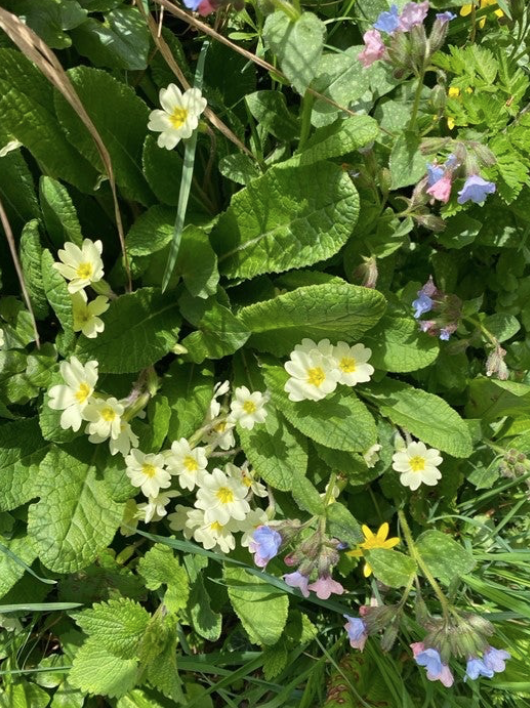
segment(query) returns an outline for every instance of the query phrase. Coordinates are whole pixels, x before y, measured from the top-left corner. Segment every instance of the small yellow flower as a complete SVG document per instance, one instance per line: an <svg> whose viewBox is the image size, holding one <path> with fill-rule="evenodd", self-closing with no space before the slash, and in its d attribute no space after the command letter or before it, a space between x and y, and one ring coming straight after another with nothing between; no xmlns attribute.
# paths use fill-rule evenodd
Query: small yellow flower
<svg viewBox="0 0 530 708"><path fill-rule="evenodd" d="M358 548L348 552L347 555L353 557L364 557L363 550L386 549L390 549L396 546L402 540L397 537L391 538L387 538L389 531L389 524L385 522L381 526L375 535L366 525L361 526L364 537L364 543L358 544ZM365 562L363 572L365 577L369 577L373 572L371 567L368 562Z"/></svg>
<svg viewBox="0 0 530 708"><path fill-rule="evenodd" d="M462 6L460 13L461 16L467 16L471 14L473 8L473 4L467 4ZM480 0L480 9L493 5L497 5L496 0ZM504 12L499 8L493 13L499 18L504 16ZM479 27L483 28L486 22L486 15L479 20Z"/></svg>

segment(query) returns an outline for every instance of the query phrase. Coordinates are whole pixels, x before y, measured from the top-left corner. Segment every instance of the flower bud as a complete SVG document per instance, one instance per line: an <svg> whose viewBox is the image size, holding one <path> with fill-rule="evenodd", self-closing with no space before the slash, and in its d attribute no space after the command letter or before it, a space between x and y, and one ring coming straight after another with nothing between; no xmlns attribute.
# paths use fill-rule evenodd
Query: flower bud
<svg viewBox="0 0 530 708"><path fill-rule="evenodd" d="M381 639L381 647L384 652L387 652L391 650L397 638L399 630L400 622L397 616L387 627Z"/></svg>
<svg viewBox="0 0 530 708"><path fill-rule="evenodd" d="M390 42L387 48L387 54L391 63L397 70L401 70L404 74L412 69L411 47L408 35L402 32L396 32L391 38Z"/></svg>
<svg viewBox="0 0 530 708"><path fill-rule="evenodd" d="M432 214L412 214L412 218L420 225L429 230L435 233L440 233L444 231L446 227L446 222L442 218Z"/></svg>
<svg viewBox="0 0 530 708"><path fill-rule="evenodd" d="M430 102L436 113L443 113L446 105L446 93L444 88L438 83L431 91Z"/></svg>
<svg viewBox="0 0 530 708"><path fill-rule="evenodd" d="M359 282L363 287L372 288L376 287L378 276L378 271L376 258L373 256L369 258L363 257L364 263L363 263L357 267L353 274L353 280Z"/></svg>
<svg viewBox="0 0 530 708"><path fill-rule="evenodd" d="M441 48L445 42L447 36L449 23L440 19L436 19L433 25L429 39L431 54L433 54Z"/></svg>
<svg viewBox="0 0 530 708"><path fill-rule="evenodd" d="M423 67L430 55L430 52L427 38L424 26L421 24L413 27L410 32L410 38L411 58L414 66L420 69Z"/></svg>
<svg viewBox="0 0 530 708"><path fill-rule="evenodd" d="M486 364L486 375L489 377L494 376L500 380L507 380L509 375L509 370L504 361L504 356L506 355L506 351L498 343L487 359Z"/></svg>

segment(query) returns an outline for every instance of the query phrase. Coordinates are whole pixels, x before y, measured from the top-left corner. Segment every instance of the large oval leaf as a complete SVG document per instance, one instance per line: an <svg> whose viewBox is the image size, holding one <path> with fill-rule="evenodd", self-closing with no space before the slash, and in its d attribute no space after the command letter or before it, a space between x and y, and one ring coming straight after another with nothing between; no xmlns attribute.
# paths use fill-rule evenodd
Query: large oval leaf
<svg viewBox="0 0 530 708"><path fill-rule="evenodd" d="M301 287L272 299L243 308L238 316L252 333L250 344L259 350L282 356L289 353L305 336L318 341L327 337L334 343L339 340L356 341L369 329L379 321L385 309L385 299L378 291L345 283L334 282L321 285Z"/></svg>
<svg viewBox="0 0 530 708"><path fill-rule="evenodd" d="M143 288L133 293L124 295L111 302L110 309L102 316L105 323L105 330L95 339L82 339L78 346L78 353L83 360L96 359L99 363L99 371L106 373L133 373L153 364L167 354L175 344L181 320L178 307L173 293L162 294L159 290L152 288Z"/></svg>
<svg viewBox="0 0 530 708"><path fill-rule="evenodd" d="M457 412L438 396L415 388L405 383L388 379L378 384L371 384L363 391L380 406L380 413L389 418L393 423L402 427L424 442L455 457L464 458L472 454L472 441L467 425Z"/></svg>
<svg viewBox="0 0 530 708"><path fill-rule="evenodd" d="M334 449L358 452L365 451L377 441L377 430L373 419L366 407L357 397L353 390L341 385L335 393L320 401L291 402L284 390L284 386L289 377L284 368L279 366L267 366L264 370L265 379L272 396L273 403L294 427L317 443Z"/></svg>
<svg viewBox="0 0 530 708"><path fill-rule="evenodd" d="M212 245L218 254L221 273L231 277L251 278L259 274L283 271L312 264L331 257L344 245L351 234L359 213L359 197L350 177L339 167L330 163L320 163L304 167L272 168L262 177L253 181L233 197L229 209L221 217L217 226L212 233Z"/></svg>

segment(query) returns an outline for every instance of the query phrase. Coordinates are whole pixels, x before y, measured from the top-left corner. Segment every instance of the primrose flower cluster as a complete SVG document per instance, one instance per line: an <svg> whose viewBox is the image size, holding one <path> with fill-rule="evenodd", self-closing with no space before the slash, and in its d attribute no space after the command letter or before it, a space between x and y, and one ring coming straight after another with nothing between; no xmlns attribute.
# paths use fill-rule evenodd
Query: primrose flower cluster
<svg viewBox="0 0 530 708"><path fill-rule="evenodd" d="M367 68L377 61L383 60L393 65L395 78L400 78L411 72L418 74L429 59L443 44L446 38L449 21L457 16L450 12L437 13L429 39L427 39L424 25L429 9L429 2L408 2L399 14L397 5L392 5L390 11L381 12L372 28L363 34L365 48L358 56L359 61Z"/></svg>
<svg viewBox="0 0 530 708"><path fill-rule="evenodd" d="M289 394L290 401L299 402L305 400L319 401L334 392L338 384L352 386L369 381L375 369L367 363L372 353L370 349L360 343L350 346L346 342L339 341L335 346L331 344L329 339L324 339L317 343L305 337L300 344L296 345L284 367L290 376L283 389Z"/></svg>
<svg viewBox="0 0 530 708"><path fill-rule="evenodd" d="M426 669L426 676L429 681L439 681L447 688L453 686L455 679L449 664L452 655L466 657L466 670L464 681L475 680L480 677L492 678L494 674L505 671L505 662L512 657L506 650L495 648L489 645L488 638L494 631L493 625L478 615L467 614L458 617L458 623L447 622L443 620L432 620L432 627L436 628L421 642L415 642L410 645L416 665ZM361 606L359 611L360 617L344 616L347 621L344 625L351 647L362 651L369 636L383 631L382 645L388 650L394 642L402 608L395 606L382 606L377 603L370 606Z"/></svg>
<svg viewBox="0 0 530 708"><path fill-rule="evenodd" d="M102 242L85 239L80 247L71 242L66 242L63 249L58 250L59 262L54 263L53 267L68 281L68 291L70 295L73 310L74 332L80 332L89 338L94 338L104 330L104 322L98 317L109 309L109 298L101 294L89 302L85 288L91 287L97 289L104 287L106 292L110 291L103 282L104 268L101 256L102 252Z"/></svg>
<svg viewBox="0 0 530 708"><path fill-rule="evenodd" d="M241 545L248 545L250 532L269 517L260 509L251 509L250 503L254 496L267 496L267 491L246 464L241 467L228 463L223 470L218 468L208 471L208 458L217 448L226 451L235 445L234 430L237 424L249 430L266 420L268 393L252 392L244 386L236 388L228 412L218 399L230 390L227 381L216 387L204 424L191 441L182 438L173 442L170 449L156 453L144 453L139 448L139 440L129 421L140 414L150 397L136 390L126 399L119 400L96 391L98 376L98 361L88 361L85 366L73 355L70 360L61 362L60 371L64 383L52 386L48 393L48 404L51 409L61 411L60 426L77 432L85 422L85 431L90 442L97 444L108 441L111 455L123 455L127 475L132 485L139 488L148 501L138 505L132 499L128 505L126 522L142 519L145 523L163 518L171 498L182 495L183 490L195 491L194 509L179 505L170 518L172 528L180 530L208 548L218 548L225 553L235 548L234 531L246 532ZM179 489L172 488L175 480Z"/></svg>

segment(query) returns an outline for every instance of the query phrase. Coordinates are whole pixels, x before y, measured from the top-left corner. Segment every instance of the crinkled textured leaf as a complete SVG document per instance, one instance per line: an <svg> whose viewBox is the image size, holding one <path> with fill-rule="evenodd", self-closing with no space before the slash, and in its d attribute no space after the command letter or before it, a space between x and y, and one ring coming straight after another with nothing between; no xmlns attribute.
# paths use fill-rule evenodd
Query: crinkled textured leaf
<svg viewBox="0 0 530 708"><path fill-rule="evenodd" d="M188 603L188 608L193 626L194 630L202 637L212 642L216 641L220 638L222 629L222 614L218 612L213 611L210 604L210 597L205 587L201 576L199 575L193 583Z"/></svg>
<svg viewBox="0 0 530 708"><path fill-rule="evenodd" d="M65 332L69 334L73 331L73 314L72 301L68 291L67 284L65 280L53 266L54 259L49 250L44 249L42 253L41 262L41 269L45 294L47 299Z"/></svg>
<svg viewBox="0 0 530 708"><path fill-rule="evenodd" d="M370 362L375 368L395 372L408 372L425 368L435 361L439 352L439 344L436 339L420 332L417 323L412 316L408 316L401 313L389 313L384 316L374 328L363 339L363 343L372 350Z"/></svg>
<svg viewBox="0 0 530 708"><path fill-rule="evenodd" d="M38 484L39 464L49 450L50 444L43 439L40 433L38 422L36 418L29 418L0 425L0 511L6 511L17 507L38 496Z"/></svg>
<svg viewBox="0 0 530 708"><path fill-rule="evenodd" d="M43 251L40 240L39 229L39 222L35 219L29 222L25 225L20 238L20 258L24 276L25 282L36 319L44 319L48 316L49 312L48 304L44 288L41 261Z"/></svg>
<svg viewBox="0 0 530 708"><path fill-rule="evenodd" d="M385 300L381 293L375 290L358 286L333 282L321 285L302 287L269 300L251 305L239 311L239 318L253 333L248 343L254 348L280 356L290 353L305 336L317 341L328 337L334 344L341 340L349 342L358 341L366 331L373 327L380 319L385 309Z"/></svg>
<svg viewBox="0 0 530 708"><path fill-rule="evenodd" d="M437 578L448 584L454 580L472 571L475 567L476 563L471 553L447 534L434 530L430 530L423 533L415 542L416 548L432 574Z"/></svg>
<svg viewBox="0 0 530 708"><path fill-rule="evenodd" d="M185 607L189 596L189 583L186 571L182 568L169 547L161 544L155 544L140 561L138 568L140 575L144 578L146 587L154 591L164 584L168 587L164 601L170 612L176 612Z"/></svg>
<svg viewBox="0 0 530 708"><path fill-rule="evenodd" d="M256 472L268 484L277 489L288 492L292 487L293 475L297 473L305 475L307 468L308 457L306 440L299 432L290 426L273 406L269 404L267 418L263 424L257 425L250 431L242 428L237 428L243 450Z"/></svg>
<svg viewBox="0 0 530 708"><path fill-rule="evenodd" d="M240 568L230 567L225 567L223 577L232 583L228 588L228 594L233 607L253 643L268 646L274 645L279 639L286 624L288 611L288 595L279 595L277 591L260 578L252 575ZM247 584L253 586L251 590L244 590ZM263 586L263 590L258 586Z"/></svg>
<svg viewBox="0 0 530 708"><path fill-rule="evenodd" d="M69 675L69 681L73 686L91 694L113 697L121 697L134 687L138 678L137 659L124 660L109 653L97 638L87 640L76 654Z"/></svg>
<svg viewBox="0 0 530 708"><path fill-rule="evenodd" d="M49 177L43 176L40 181L40 202L46 230L56 248L62 248L65 241L71 241L81 247L83 238L75 207L67 190L60 182Z"/></svg>
<svg viewBox="0 0 530 708"><path fill-rule="evenodd" d="M123 6L112 10L105 15L105 22L103 23L91 17L71 34L79 53L89 58L95 66L115 68L130 70L142 70L146 68L149 48L149 33L147 25L137 7Z"/></svg>
<svg viewBox="0 0 530 708"><path fill-rule="evenodd" d="M169 424L168 437L173 440L183 437L188 437L200 427L205 417L213 392L214 381L210 367L199 365L174 362L170 367L163 379L160 393L166 396L173 412Z"/></svg>
<svg viewBox="0 0 530 708"><path fill-rule="evenodd" d="M149 613L139 604L127 598L119 598L96 604L91 608L83 611L76 618L77 623L90 639L98 642L113 655L125 659L131 659L135 657L138 644L145 630L150 619Z"/></svg>
<svg viewBox="0 0 530 708"><path fill-rule="evenodd" d="M318 129L307 143L304 151L296 155L285 164L291 167L297 165L306 166L332 158L340 157L352 152L372 141L378 137L379 129L376 121L368 116L354 116L346 119L337 121L332 125Z"/></svg>
<svg viewBox="0 0 530 708"><path fill-rule="evenodd" d="M87 112L101 136L110 155L117 184L121 187L127 198L148 205L153 201L153 196L141 170L141 162L144 138L146 134L149 110L146 105L131 88L118 81L107 72L88 67L80 66L67 72ZM92 137L80 119L63 97L55 94L55 108L64 131L69 140L98 171L104 172L99 152Z"/></svg>
<svg viewBox="0 0 530 708"><path fill-rule="evenodd" d="M197 325L198 329L187 336L182 342L188 351L189 356L194 363L201 364L206 358L219 359L233 353L242 347L247 341L250 335L250 331L242 321L238 318L226 307L218 303L215 299L211 298L205 306L205 310Z"/></svg>
<svg viewBox="0 0 530 708"><path fill-rule="evenodd" d="M32 175L20 150L9 153L1 158L0 181L0 197L2 201L12 228L15 231L22 228L27 221L40 216L39 207L35 191Z"/></svg>
<svg viewBox="0 0 530 708"><path fill-rule="evenodd" d="M504 416L515 416L528 415L530 408L530 386L519 382L495 380L484 377L480 377L470 381L469 398L466 408L466 414L473 418L481 418L488 422Z"/></svg>
<svg viewBox="0 0 530 708"><path fill-rule="evenodd" d="M126 237L126 242L127 252L132 256L146 256L162 249L171 241L173 235L176 212L174 209L160 205L155 205L147 210L136 219L132 225Z"/></svg>
<svg viewBox="0 0 530 708"><path fill-rule="evenodd" d="M94 339L83 338L78 345L78 354L83 360L96 359L99 363L99 371L107 373L133 373L153 364L167 354L176 343L181 320L174 293L170 292L161 295L159 290L152 288L141 288L130 294L125 294L112 301L108 310L102 317L105 323L105 330Z"/></svg>
<svg viewBox="0 0 530 708"><path fill-rule="evenodd" d="M296 470L293 475L292 486L292 495L295 502L300 508L313 515L323 515L325 511L323 500L314 485L305 475Z"/></svg>
<svg viewBox="0 0 530 708"><path fill-rule="evenodd" d="M50 176L64 179L86 192L91 192L97 181L97 173L76 149L76 142L72 145L67 141L54 113L51 86L42 74L19 52L9 49L0 49L0 112L2 116L2 128L27 147Z"/></svg>
<svg viewBox="0 0 530 708"><path fill-rule="evenodd" d="M358 399L354 391L342 385L331 395L320 401L291 402L283 388L289 377L283 366L267 366L264 370L265 379L272 396L272 401L292 425L305 435L320 444L334 449L358 452L365 451L376 442L377 432L374 420L363 403Z"/></svg>
<svg viewBox="0 0 530 708"><path fill-rule="evenodd" d="M16 561L0 548L0 598L4 596L17 582L24 575L25 571L24 567ZM26 535L19 534L11 539L6 539L0 536L0 542L5 546L26 565L31 566L37 555L37 552L31 539Z"/></svg>
<svg viewBox="0 0 530 708"><path fill-rule="evenodd" d="M364 393L379 405L381 414L429 445L457 457L467 458L472 452L472 440L467 425L457 412L438 396L413 387L408 384L387 378L379 384L369 383Z"/></svg>
<svg viewBox="0 0 530 708"><path fill-rule="evenodd" d="M317 73L322 53L325 33L325 27L322 21L313 13L305 12L295 21L290 20L285 12L278 10L267 17L263 30L263 34L265 43L279 59L282 71L302 96Z"/></svg>
<svg viewBox="0 0 530 708"><path fill-rule="evenodd" d="M363 536L360 525L351 513L342 503L336 501L326 506L326 515L329 526L329 534L352 547L363 540Z"/></svg>
<svg viewBox="0 0 530 708"><path fill-rule="evenodd" d="M212 233L212 244L219 257L220 272L229 277L251 278L262 273L279 272L312 264L334 255L345 243L351 234L358 216L359 204L357 192L350 179L338 166L324 163L305 167L272 167L266 174L252 182L233 197L228 211L223 214Z"/></svg>
<svg viewBox="0 0 530 708"><path fill-rule="evenodd" d="M39 502L30 506L28 517L28 533L32 537L42 562L50 569L60 573L73 572L88 566L111 541L121 520L123 505L112 501L106 482L100 478L95 467L75 457L81 447L78 441L62 448L52 447L40 467L38 494L41 498Z"/></svg>

